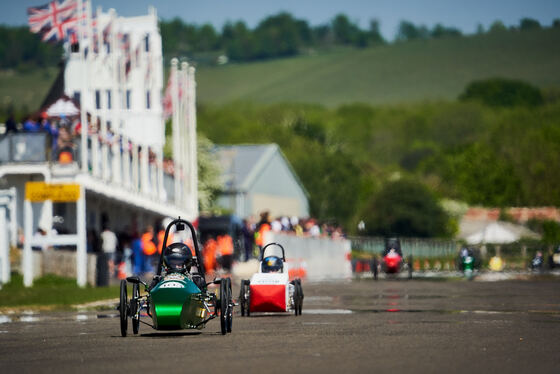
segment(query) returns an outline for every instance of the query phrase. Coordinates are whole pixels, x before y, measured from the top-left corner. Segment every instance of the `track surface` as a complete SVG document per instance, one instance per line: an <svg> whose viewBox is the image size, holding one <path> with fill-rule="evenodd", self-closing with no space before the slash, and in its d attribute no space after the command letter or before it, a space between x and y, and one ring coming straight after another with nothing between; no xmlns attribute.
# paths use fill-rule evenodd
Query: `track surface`
<svg viewBox="0 0 560 374"><path fill-rule="evenodd" d="M405 280L365 280L341 283L305 284L304 316L270 315L242 318L236 313L233 324L233 333L226 336L219 334L219 321L212 321L199 333L172 332L163 334L141 324L139 336L120 337L119 322L115 311L61 312L0 315L0 368L2 373L29 372L111 372L128 373L144 370L165 372L262 373L433 372L528 372L551 373L560 371L560 279L488 282Z"/></svg>

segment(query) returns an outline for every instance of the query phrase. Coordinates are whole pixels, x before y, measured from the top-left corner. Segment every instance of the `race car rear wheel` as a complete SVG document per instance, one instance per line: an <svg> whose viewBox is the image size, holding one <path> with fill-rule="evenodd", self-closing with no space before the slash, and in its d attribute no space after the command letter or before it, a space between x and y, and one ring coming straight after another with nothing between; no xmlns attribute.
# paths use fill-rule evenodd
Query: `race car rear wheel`
<svg viewBox="0 0 560 374"><path fill-rule="evenodd" d="M130 309L131 309L130 313L132 316L132 327L134 335L138 334L139 330L139 299L140 295L139 288L139 284L135 283L134 283L132 289L132 298L130 304Z"/></svg>
<svg viewBox="0 0 560 374"><path fill-rule="evenodd" d="M227 332L231 333L232 329L233 313L233 306L232 293L231 278L227 278L227 295L228 293L227 302L226 324Z"/></svg>
<svg viewBox="0 0 560 374"><path fill-rule="evenodd" d="M121 280L120 287L120 300L119 307L120 319L120 323L121 335L126 338L127 332L127 319L129 308L128 304L127 287L127 280Z"/></svg>
<svg viewBox="0 0 560 374"><path fill-rule="evenodd" d="M246 301L245 300L245 280L241 280L240 287L239 302L241 310L241 316L245 316Z"/></svg>
<svg viewBox="0 0 560 374"><path fill-rule="evenodd" d="M227 323L228 303L227 278L223 278L220 283L220 290L219 288L220 298L219 302L220 304L220 320L221 332L223 336L227 333Z"/></svg>
<svg viewBox="0 0 560 374"><path fill-rule="evenodd" d="M299 279L297 279L297 285L299 289L299 298L298 309L299 315L302 315L302 309L304 296L303 291L301 284L301 280Z"/></svg>

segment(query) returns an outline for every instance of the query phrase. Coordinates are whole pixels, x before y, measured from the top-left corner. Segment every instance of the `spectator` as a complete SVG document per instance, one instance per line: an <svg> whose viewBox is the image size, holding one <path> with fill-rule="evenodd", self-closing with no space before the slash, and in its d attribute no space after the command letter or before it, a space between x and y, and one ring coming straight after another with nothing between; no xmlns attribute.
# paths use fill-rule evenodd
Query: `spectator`
<svg viewBox="0 0 560 374"><path fill-rule="evenodd" d="M14 116L13 114L10 114L6 122L6 134L11 133L9 132L14 132L14 133L18 132L17 125L15 121Z"/></svg>
<svg viewBox="0 0 560 374"><path fill-rule="evenodd" d="M227 234L222 235L218 236L217 241L218 251L220 255L220 264L223 269L226 273L230 273L232 265L233 259L233 252L234 250L232 237Z"/></svg>
<svg viewBox="0 0 560 374"><path fill-rule="evenodd" d="M143 266L143 270L147 272L153 272L153 263L156 252L157 254L157 249L154 240L154 231L152 226L148 225L145 229L141 237L142 249L144 257Z"/></svg>
<svg viewBox="0 0 560 374"><path fill-rule="evenodd" d="M106 256L108 264L109 273L111 277L114 273L115 268L116 252L118 242L116 234L110 230L106 225L101 233L102 247L103 252Z"/></svg>
<svg viewBox="0 0 560 374"><path fill-rule="evenodd" d="M36 120L32 119L34 118L29 117L24 123L23 128L25 132L36 132L40 131L40 127Z"/></svg>
<svg viewBox="0 0 560 374"><path fill-rule="evenodd" d="M244 260L247 261L252 257L254 242L255 234L251 224L249 220L245 219L243 221L242 235L243 239L243 246L245 254Z"/></svg>
<svg viewBox="0 0 560 374"><path fill-rule="evenodd" d="M256 229L255 238L255 242L259 247L259 249L262 249L264 245L264 237L266 233L267 232L271 230L271 227L269 219L269 212L267 211L263 211L260 216L260 220L257 225Z"/></svg>

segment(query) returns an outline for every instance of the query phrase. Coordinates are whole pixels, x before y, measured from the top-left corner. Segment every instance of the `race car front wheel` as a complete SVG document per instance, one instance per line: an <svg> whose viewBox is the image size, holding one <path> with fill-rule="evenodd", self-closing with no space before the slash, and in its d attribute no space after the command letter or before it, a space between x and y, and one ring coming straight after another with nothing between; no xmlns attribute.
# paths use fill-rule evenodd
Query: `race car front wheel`
<svg viewBox="0 0 560 374"><path fill-rule="evenodd" d="M128 309L127 284L127 280L121 280L120 287L120 300L119 307L120 319L120 323L121 335L126 338L127 332L127 323Z"/></svg>
<svg viewBox="0 0 560 374"><path fill-rule="evenodd" d="M132 327L134 335L138 334L139 330L139 299L140 295L139 288L139 284L135 283L133 284L132 293L132 298L130 304L130 309L131 309L130 313L132 316Z"/></svg>

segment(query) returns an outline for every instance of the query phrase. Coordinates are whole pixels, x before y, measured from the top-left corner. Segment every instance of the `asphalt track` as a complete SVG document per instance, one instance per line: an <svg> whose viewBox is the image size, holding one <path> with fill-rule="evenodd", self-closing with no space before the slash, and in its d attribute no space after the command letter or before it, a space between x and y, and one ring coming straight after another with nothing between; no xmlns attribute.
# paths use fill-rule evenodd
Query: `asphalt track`
<svg viewBox="0 0 560 374"><path fill-rule="evenodd" d="M225 336L219 334L219 321L211 321L202 332L158 332L142 324L138 336L121 337L115 310L66 312L18 313L0 315L0 373L39 372L54 372L129 373L141 371L164 373L262 373L424 373L534 373L560 373L560 277L549 278L514 281L485 282L417 280L358 280L342 283L305 284L304 316L282 315L266 315L243 318L236 314L232 333Z"/></svg>

